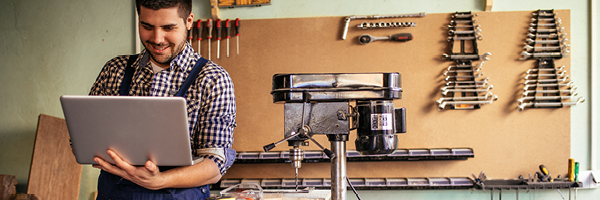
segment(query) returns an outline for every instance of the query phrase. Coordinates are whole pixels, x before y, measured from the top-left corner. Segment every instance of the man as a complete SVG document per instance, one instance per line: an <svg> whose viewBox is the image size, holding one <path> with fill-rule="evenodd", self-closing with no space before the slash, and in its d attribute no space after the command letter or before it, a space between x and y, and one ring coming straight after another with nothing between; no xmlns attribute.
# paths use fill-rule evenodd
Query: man
<svg viewBox="0 0 600 200"><path fill-rule="evenodd" d="M92 95L168 96L180 95L186 99L192 142L192 153L196 161L194 165L171 168L160 167L148 160L144 166L133 166L123 161L115 151L107 150L108 155L115 161L114 165L98 157L93 160L98 163L92 166L102 170L98 182L98 199L206 199L209 195L208 184L217 182L234 161L235 151L231 148L233 141L233 131L236 126L235 117L235 101L233 85L228 73L221 67L197 54L186 41L187 31L192 28L193 18L191 11L191 0L136 0L136 8L138 12L140 31L140 39L146 48L137 56L120 56L108 61L100 73L89 94ZM198 74L191 73L197 64L201 70ZM189 88L185 89L184 81L192 79ZM128 65L132 66L128 73ZM198 76L194 79L189 77Z"/></svg>

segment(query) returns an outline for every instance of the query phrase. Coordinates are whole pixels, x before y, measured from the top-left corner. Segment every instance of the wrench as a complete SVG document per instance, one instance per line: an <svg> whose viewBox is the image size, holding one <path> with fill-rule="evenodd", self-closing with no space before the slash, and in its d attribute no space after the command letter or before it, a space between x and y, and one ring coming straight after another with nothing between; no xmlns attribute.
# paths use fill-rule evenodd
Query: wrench
<svg viewBox="0 0 600 200"><path fill-rule="evenodd" d="M367 44L377 40L388 40L401 42L408 41L412 40L412 34L410 33L397 33L399 34L390 35L386 37L376 37L366 34L361 35L358 39L360 44Z"/></svg>
<svg viewBox="0 0 600 200"><path fill-rule="evenodd" d="M578 93L573 93L572 95L568 96L537 96L527 97L523 97L517 100L517 105L521 105L522 104L526 101L546 100L563 100L570 99L578 95Z"/></svg>
<svg viewBox="0 0 600 200"><path fill-rule="evenodd" d="M477 101L445 101L441 103L439 103L438 108L438 110L442 111L445 107L447 105L466 104L490 104L494 101L498 99L498 97L497 95L493 95L489 100Z"/></svg>
<svg viewBox="0 0 600 200"><path fill-rule="evenodd" d="M463 69L468 68L466 69L474 67L473 65L462 64L460 65L450 65L447 69L447 70L451 70L451 68L457 68L455 69L461 68ZM481 68L484 62L483 60L482 62L475 67L480 68Z"/></svg>
<svg viewBox="0 0 600 200"><path fill-rule="evenodd" d="M525 47L524 45L523 49L528 52L543 51L559 51L562 53L567 53L571 52L566 48L570 45L555 46L549 47L536 47L525 44Z"/></svg>
<svg viewBox="0 0 600 200"><path fill-rule="evenodd" d="M489 85L486 89L447 89L447 88L442 91L442 95L446 96L448 92L489 92L489 90L493 89L493 85Z"/></svg>
<svg viewBox="0 0 600 200"><path fill-rule="evenodd" d="M493 94L491 92L487 92L485 96L481 96L465 97L443 97L437 100L436 102L437 104L441 104L444 101L464 100L486 100L490 98Z"/></svg>
<svg viewBox="0 0 600 200"><path fill-rule="evenodd" d="M448 32L448 36L449 35L453 36L451 35L462 34L471 34L480 35L480 32L482 32L482 30L478 28L474 30L464 31L449 30Z"/></svg>
<svg viewBox="0 0 600 200"><path fill-rule="evenodd" d="M531 33L528 33L527 36L529 38L562 38L560 39L566 38L567 33L555 34L557 33L547 34L543 34L539 35Z"/></svg>
<svg viewBox="0 0 600 200"><path fill-rule="evenodd" d="M487 77L482 81L449 81L445 84L448 86L454 84L487 84L489 80L489 77Z"/></svg>
<svg viewBox="0 0 600 200"><path fill-rule="evenodd" d="M574 82L571 81L567 83L561 83L543 84L529 84L525 85L524 89L522 90L526 91L530 88L528 87L569 87L569 88L573 86Z"/></svg>
<svg viewBox="0 0 600 200"><path fill-rule="evenodd" d="M556 23L560 23L561 21L561 19L557 17L553 18L531 18L531 22L535 22L537 21L539 22L544 21L548 22L549 21L555 21Z"/></svg>
<svg viewBox="0 0 600 200"><path fill-rule="evenodd" d="M526 74L529 74L531 72L548 71L564 71L562 70L566 67L564 65L558 68L559 69L554 68L550 68L536 69L531 69L527 70Z"/></svg>
<svg viewBox="0 0 600 200"><path fill-rule="evenodd" d="M519 60L526 60L530 58L550 57L553 58L562 58L567 57L567 54L564 52L545 53L530 53L526 51L523 51L520 55L524 56Z"/></svg>
<svg viewBox="0 0 600 200"><path fill-rule="evenodd" d="M530 38L528 38L527 40L526 38L526 43L530 45L535 46L537 44L551 44L566 45L566 43L568 40L569 39L555 40L534 40Z"/></svg>
<svg viewBox="0 0 600 200"><path fill-rule="evenodd" d="M484 74L480 72L479 74L476 74L472 76L447 76L445 79L445 81L449 81L449 79L455 79L455 80L459 78L475 78L479 77L483 75Z"/></svg>
<svg viewBox="0 0 600 200"><path fill-rule="evenodd" d="M539 24L531 23L530 22L530 26L533 27L541 27L556 26L560 26L561 24L561 22L556 22L558 23L546 23L542 24L538 23Z"/></svg>
<svg viewBox="0 0 600 200"><path fill-rule="evenodd" d="M453 20L455 18L470 18L478 16L478 14L454 14L456 15L452 15Z"/></svg>
<svg viewBox="0 0 600 200"><path fill-rule="evenodd" d="M449 29L456 28L470 28L479 29L480 27L480 25L454 25L451 24L447 25L448 30Z"/></svg>
<svg viewBox="0 0 600 200"><path fill-rule="evenodd" d="M535 12L532 13L533 16L548 17L553 17L557 14L556 13L540 12L541 13Z"/></svg>
<svg viewBox="0 0 600 200"><path fill-rule="evenodd" d="M442 93L445 90L449 89L464 88L482 88L486 87L487 83L483 83L485 84L477 85L478 84L474 85L454 85L446 86L442 88L441 89Z"/></svg>
<svg viewBox="0 0 600 200"><path fill-rule="evenodd" d="M535 29L532 27L531 26L528 30L529 32L534 33L554 33L558 32L562 33L564 29L564 27L557 27L557 29Z"/></svg>
<svg viewBox="0 0 600 200"><path fill-rule="evenodd" d="M540 77L561 77L565 75L566 73L566 71L562 71L562 72L555 74L527 74L525 78L525 79L529 79L529 77L535 77L533 78Z"/></svg>
<svg viewBox="0 0 600 200"><path fill-rule="evenodd" d="M525 91L523 92L521 98L526 97L531 93L540 93L544 94L557 93L567 93L570 95L572 95L576 93L576 91L577 87L574 87L569 90L531 90Z"/></svg>
<svg viewBox="0 0 600 200"><path fill-rule="evenodd" d="M526 85L530 83L540 83L557 82L565 82L569 77L569 75L564 75L566 76L562 78L552 79L548 79L532 80L526 80L524 84Z"/></svg>
<svg viewBox="0 0 600 200"><path fill-rule="evenodd" d="M373 19L390 18L394 18L413 17L425 17L426 15L426 13L422 12L421 13L411 14L391 15L380 15L360 16L347 16L344 21L345 21L345 24L344 29L342 35L342 39L345 40L347 35L347 33L350 21L356 19Z"/></svg>
<svg viewBox="0 0 600 200"><path fill-rule="evenodd" d="M576 102L564 102L566 103L561 102L551 103L524 103L517 107L517 111L523 111L525 108L530 107L556 107L569 106L573 106L584 102L586 100L582 97L579 97Z"/></svg>
<svg viewBox="0 0 600 200"><path fill-rule="evenodd" d="M480 68L481 67L477 68L474 70L448 70L443 73L444 76L447 76L448 73L453 73L457 74L458 73L463 73L478 72L482 69Z"/></svg>
<svg viewBox="0 0 600 200"><path fill-rule="evenodd" d="M488 60L490 59L486 57L493 54L489 53L491 52L487 52L481 55L453 55L443 54L442 57L443 59L452 60L468 60L466 59L473 60Z"/></svg>
<svg viewBox="0 0 600 200"><path fill-rule="evenodd" d="M477 39L478 40L482 40L482 36L480 35L476 36L472 36L464 37L448 37L447 40L449 42L453 41L468 40L473 40Z"/></svg>
<svg viewBox="0 0 600 200"><path fill-rule="evenodd" d="M471 23L475 24L476 22L476 20L471 20L473 21L469 20L451 20L450 23L451 24L455 25L459 23L465 23L469 24Z"/></svg>

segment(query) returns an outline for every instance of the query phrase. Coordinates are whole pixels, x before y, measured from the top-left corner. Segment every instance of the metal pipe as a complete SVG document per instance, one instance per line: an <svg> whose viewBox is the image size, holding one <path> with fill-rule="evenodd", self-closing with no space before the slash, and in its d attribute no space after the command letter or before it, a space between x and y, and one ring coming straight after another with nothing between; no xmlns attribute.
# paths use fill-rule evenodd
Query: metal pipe
<svg viewBox="0 0 600 200"><path fill-rule="evenodd" d="M347 186L345 178L346 174L346 141L331 141L331 148L335 156L331 161L331 200L346 200Z"/></svg>
<svg viewBox="0 0 600 200"><path fill-rule="evenodd" d="M590 124L591 128L590 135L590 170L596 170L596 157L597 153L596 144L597 136L598 132L596 123L597 117L597 112L595 111L598 102L597 95L595 88L597 84L597 80L596 80L598 72L596 70L597 66L597 60L596 56L597 52L597 40L596 36L597 32L597 13L596 9L597 5L596 0L590 0L590 17L591 35L590 33L591 41L590 46L591 50L590 55L591 60L590 63L590 77L591 83L590 89L592 100L590 107L591 115Z"/></svg>

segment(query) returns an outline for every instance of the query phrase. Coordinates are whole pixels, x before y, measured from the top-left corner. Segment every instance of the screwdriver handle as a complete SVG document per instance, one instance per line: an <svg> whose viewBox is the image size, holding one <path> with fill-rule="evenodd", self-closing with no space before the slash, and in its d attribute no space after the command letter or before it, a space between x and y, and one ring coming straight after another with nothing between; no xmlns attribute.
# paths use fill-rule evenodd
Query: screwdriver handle
<svg viewBox="0 0 600 200"><path fill-rule="evenodd" d="M239 31L240 25L240 19L238 18L236 18L235 22L235 26L236 36L239 36L240 34L240 29Z"/></svg>
<svg viewBox="0 0 600 200"><path fill-rule="evenodd" d="M197 40L200 41L202 40L202 20L199 19L197 22L197 27L196 25L197 30L196 34L197 36Z"/></svg>
<svg viewBox="0 0 600 200"><path fill-rule="evenodd" d="M392 35L390 37L391 42L392 41L398 41L400 42L409 41L413 39L413 37L411 33L400 33Z"/></svg>
<svg viewBox="0 0 600 200"><path fill-rule="evenodd" d="M193 38L193 28L191 27L188 31L188 38L189 42L191 42Z"/></svg>
<svg viewBox="0 0 600 200"><path fill-rule="evenodd" d="M548 179L549 182L553 182L553 178L550 176L548 175L550 174L548 169L543 165L543 164L539 166L540 171L544 174L542 175L549 176Z"/></svg>
<svg viewBox="0 0 600 200"><path fill-rule="evenodd" d="M219 19L217 19L216 24L216 34L217 40L221 40L221 20Z"/></svg>
<svg viewBox="0 0 600 200"><path fill-rule="evenodd" d="M207 26L206 24L208 34L207 37L207 39L211 39L212 37L212 19L208 19L207 22Z"/></svg>
<svg viewBox="0 0 600 200"><path fill-rule="evenodd" d="M540 165L539 168L541 172L545 175L548 175L549 173L548 169L543 165Z"/></svg>
<svg viewBox="0 0 600 200"><path fill-rule="evenodd" d="M230 24L230 19L228 19L225 21L226 33L226 39L229 39L230 37L230 27L231 29Z"/></svg>

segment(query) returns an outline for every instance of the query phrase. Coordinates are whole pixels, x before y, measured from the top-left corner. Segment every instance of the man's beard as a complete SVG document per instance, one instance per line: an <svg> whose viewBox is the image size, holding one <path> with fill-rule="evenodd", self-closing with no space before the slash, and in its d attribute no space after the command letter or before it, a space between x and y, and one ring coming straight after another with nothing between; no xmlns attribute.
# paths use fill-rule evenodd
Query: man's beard
<svg viewBox="0 0 600 200"><path fill-rule="evenodd" d="M150 54L151 59L158 64L164 64L169 65L172 60L183 50L185 43L185 41L181 42L179 46L175 47L173 43L168 43L167 45L161 44L157 44L147 41L143 43L145 47ZM170 52L169 50L166 54L157 55L154 51L154 46L161 47L170 48Z"/></svg>

